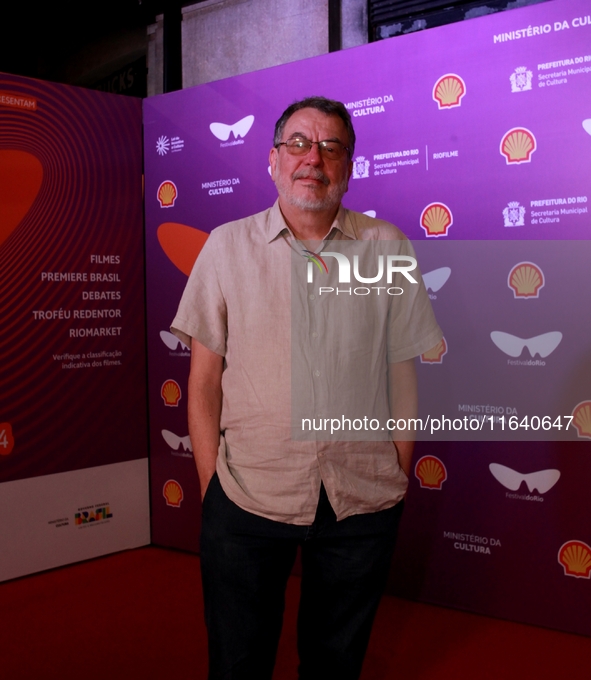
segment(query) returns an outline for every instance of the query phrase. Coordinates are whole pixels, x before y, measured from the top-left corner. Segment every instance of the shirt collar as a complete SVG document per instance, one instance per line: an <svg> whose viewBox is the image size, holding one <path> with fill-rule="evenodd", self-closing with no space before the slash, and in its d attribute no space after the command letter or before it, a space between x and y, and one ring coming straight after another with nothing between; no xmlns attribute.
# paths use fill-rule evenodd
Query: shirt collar
<svg viewBox="0 0 591 680"><path fill-rule="evenodd" d="M284 231L286 235L293 235L284 218L279 206L278 198L270 210L269 217L266 228L266 234L267 242L270 243L280 236ZM342 233L344 238L356 240L357 238L354 231L347 211L341 203L339 210L333 223L326 236L328 238L336 230Z"/></svg>

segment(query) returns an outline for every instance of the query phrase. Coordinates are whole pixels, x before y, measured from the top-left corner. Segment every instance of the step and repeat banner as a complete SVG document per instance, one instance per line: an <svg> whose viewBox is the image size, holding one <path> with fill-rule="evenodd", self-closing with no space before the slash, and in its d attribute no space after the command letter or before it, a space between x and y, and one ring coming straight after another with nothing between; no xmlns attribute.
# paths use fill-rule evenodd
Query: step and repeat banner
<svg viewBox="0 0 591 680"><path fill-rule="evenodd" d="M0 74L0 421L0 581L149 542L143 230L141 104L138 100Z"/></svg>
<svg viewBox="0 0 591 680"><path fill-rule="evenodd" d="M584 486L591 470L591 335L589 255L591 178L591 16L585 0L559 0L447 26L148 99L144 102L149 376L153 541L198 551L200 494L186 421L186 387L191 351L168 331L192 266L211 230L221 224L268 208L277 196L267 165L275 121L292 101L318 94L343 101L352 115L358 139L345 207L393 222L414 242L426 285L445 339L418 360L421 428L409 496L390 584L392 592L474 611L591 634L588 613L591 602L591 499Z"/></svg>

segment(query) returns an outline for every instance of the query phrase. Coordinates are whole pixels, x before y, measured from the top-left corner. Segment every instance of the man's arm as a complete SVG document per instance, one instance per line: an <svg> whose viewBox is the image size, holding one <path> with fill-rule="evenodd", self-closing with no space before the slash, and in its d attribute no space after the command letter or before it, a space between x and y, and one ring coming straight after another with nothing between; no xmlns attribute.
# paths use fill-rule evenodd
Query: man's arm
<svg viewBox="0 0 591 680"><path fill-rule="evenodd" d="M414 358L404 361L388 365L389 389L391 412L391 416L394 420L416 418L418 411L417 382ZM413 450L414 446L414 433L408 429L404 431L406 436L401 439L395 436L394 443L398 451L399 463L406 474L410 477Z"/></svg>
<svg viewBox="0 0 591 680"><path fill-rule="evenodd" d="M220 421L222 398L221 380L223 368L223 357L211 351L199 343L193 338L191 344L191 365L188 386L188 415L189 433L197 468L200 483L202 500L208 485L215 471L220 437Z"/></svg>

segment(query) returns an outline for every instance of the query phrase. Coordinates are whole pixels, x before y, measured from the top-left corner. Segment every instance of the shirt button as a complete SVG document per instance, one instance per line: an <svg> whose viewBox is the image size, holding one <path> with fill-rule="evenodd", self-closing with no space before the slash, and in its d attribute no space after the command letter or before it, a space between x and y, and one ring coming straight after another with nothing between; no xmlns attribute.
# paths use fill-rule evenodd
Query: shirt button
<svg viewBox="0 0 591 680"><path fill-rule="evenodd" d="M319 377L321 374L319 370L317 368L314 372L314 375L317 377Z"/></svg>
<svg viewBox="0 0 591 680"><path fill-rule="evenodd" d="M310 294L309 297L310 300L314 300L315 299L315 295L314 294Z"/></svg>

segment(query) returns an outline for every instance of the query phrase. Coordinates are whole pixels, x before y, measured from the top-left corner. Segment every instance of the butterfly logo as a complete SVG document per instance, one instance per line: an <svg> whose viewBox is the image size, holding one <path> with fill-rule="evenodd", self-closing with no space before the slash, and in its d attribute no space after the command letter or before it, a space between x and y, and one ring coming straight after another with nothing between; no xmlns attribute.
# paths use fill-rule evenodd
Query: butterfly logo
<svg viewBox="0 0 591 680"><path fill-rule="evenodd" d="M254 115L249 115L240 120L232 125L216 122L211 123L209 127L213 135L218 139L222 141L227 141L229 138L231 133L233 133L235 139L239 137L245 137L251 128L255 119Z"/></svg>
<svg viewBox="0 0 591 680"><path fill-rule="evenodd" d="M451 273L451 268L447 267L442 267L422 275L426 288L431 290L433 292L439 291L447 281Z"/></svg>
<svg viewBox="0 0 591 680"><path fill-rule="evenodd" d="M172 448L178 450L181 443L184 451L193 451L189 435L187 435L184 437L180 437L171 431L166 430L162 430L161 433L163 438L168 445Z"/></svg>
<svg viewBox="0 0 591 680"><path fill-rule="evenodd" d="M178 337L167 331L160 331L160 337L163 342L169 349L173 351L177 349L180 344L182 350L189 351L189 347L182 342Z"/></svg>
<svg viewBox="0 0 591 680"><path fill-rule="evenodd" d="M563 336L561 332L556 331L547 333L528 339L523 339L501 331L492 331L491 338L495 345L503 352L512 357L519 357L522 353L524 347L527 347L532 358L538 353L542 359L548 356L559 346Z"/></svg>
<svg viewBox="0 0 591 680"><path fill-rule="evenodd" d="M558 481L561 475L560 470L552 469L543 470L527 474L520 473L500 464L492 463L489 466L490 471L497 481L507 488L513 491L518 490L522 483L525 482L530 493L537 489L538 493L543 494L550 490Z"/></svg>

